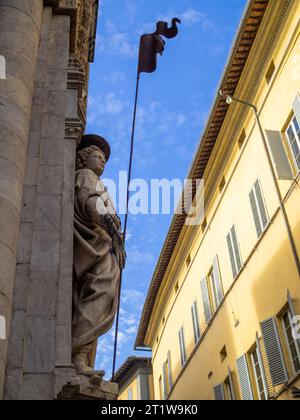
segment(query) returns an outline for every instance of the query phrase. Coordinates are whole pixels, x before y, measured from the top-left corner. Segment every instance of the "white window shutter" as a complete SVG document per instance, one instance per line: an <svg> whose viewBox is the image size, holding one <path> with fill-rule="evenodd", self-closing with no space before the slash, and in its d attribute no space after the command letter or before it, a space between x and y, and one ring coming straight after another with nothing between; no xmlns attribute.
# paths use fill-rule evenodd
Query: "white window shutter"
<svg viewBox="0 0 300 420"><path fill-rule="evenodd" d="M217 401L221 401L225 400L225 395L224 388L223 384L221 384L215 387L214 388L215 400Z"/></svg>
<svg viewBox="0 0 300 420"><path fill-rule="evenodd" d="M268 141L269 147L272 157L278 179L285 180L293 180L294 178L293 172L285 149L281 133L278 131L266 130L266 136Z"/></svg>
<svg viewBox="0 0 300 420"><path fill-rule="evenodd" d="M298 94L294 102L293 106L294 112L299 124L300 124L300 97Z"/></svg>
<svg viewBox="0 0 300 420"><path fill-rule="evenodd" d="M216 256L213 261L213 265L214 277L217 295L218 302L218 306L219 306L224 297L223 289L220 272L218 258L218 256Z"/></svg>
<svg viewBox="0 0 300 420"><path fill-rule="evenodd" d="M253 394L250 377L248 365L247 361L247 357L248 356L244 355L237 360L237 364L239 377L240 384L242 395L242 399L245 400L253 400Z"/></svg>
<svg viewBox="0 0 300 420"><path fill-rule="evenodd" d="M207 281L206 277L204 277L201 282L201 288L202 296L204 311L206 322L208 324L211 319L211 315L212 317L211 310L210 301L208 288L207 285Z"/></svg>
<svg viewBox="0 0 300 420"><path fill-rule="evenodd" d="M284 359L281 345L278 332L277 324L275 318L270 318L260 323L268 361L273 386L280 385L288 381L288 376Z"/></svg>
<svg viewBox="0 0 300 420"><path fill-rule="evenodd" d="M293 301L289 290L287 291L288 303L289 309L293 322L293 318L295 318L297 316ZM300 339L296 339L295 342L298 348L298 349L300 353Z"/></svg>

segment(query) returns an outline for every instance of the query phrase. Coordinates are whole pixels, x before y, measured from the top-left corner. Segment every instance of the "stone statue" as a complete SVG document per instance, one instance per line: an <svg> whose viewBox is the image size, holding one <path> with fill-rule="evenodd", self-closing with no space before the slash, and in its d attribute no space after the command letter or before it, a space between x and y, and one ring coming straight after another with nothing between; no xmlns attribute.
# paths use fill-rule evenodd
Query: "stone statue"
<svg viewBox="0 0 300 420"><path fill-rule="evenodd" d="M100 178L103 173L106 163L110 156L110 147L106 140L96 135L84 135L77 151L77 162L75 188L75 215L74 238L74 275L72 345L72 360L78 374L87 376L104 375L104 371L95 371L89 364L88 359L93 347L99 336L103 335L112 327L118 304L118 294L121 271L124 267L126 258L121 231L121 224L110 198Z"/></svg>

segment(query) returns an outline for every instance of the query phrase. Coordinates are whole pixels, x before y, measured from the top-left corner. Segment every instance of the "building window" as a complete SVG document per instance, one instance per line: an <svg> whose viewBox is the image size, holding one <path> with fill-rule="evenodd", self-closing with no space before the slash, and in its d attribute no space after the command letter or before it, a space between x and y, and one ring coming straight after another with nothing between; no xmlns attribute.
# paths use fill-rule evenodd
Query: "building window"
<svg viewBox="0 0 300 420"><path fill-rule="evenodd" d="M268 217L265 204L264 201L261 187L259 181L257 180L254 185L251 191L249 196L253 215L257 233L257 236L260 237L261 235L268 223Z"/></svg>
<svg viewBox="0 0 300 420"><path fill-rule="evenodd" d="M253 350L250 355L251 357L252 366L254 374L257 392L260 401L261 400L267 400L267 391L265 387L264 378L264 373L262 363L257 346L256 345L255 350Z"/></svg>
<svg viewBox="0 0 300 420"><path fill-rule="evenodd" d="M185 364L187 359L186 356L185 340L184 335L184 331L183 327L182 327L179 332L179 340L180 348L181 358L181 362L182 368Z"/></svg>
<svg viewBox="0 0 300 420"><path fill-rule="evenodd" d="M212 312L213 314L216 310L218 306L217 301L217 295L215 279L215 274L213 268L212 268L208 276L209 289L211 298L211 301L212 305L211 306Z"/></svg>
<svg viewBox="0 0 300 420"><path fill-rule="evenodd" d="M297 116L294 116L286 132L286 133L293 156L298 170L300 170L300 128L299 123L296 117Z"/></svg>
<svg viewBox="0 0 300 420"><path fill-rule="evenodd" d="M199 318L198 311L197 302L195 301L192 306L191 310L192 314L192 320L193 324L194 336L195 344L197 344L200 338L200 333Z"/></svg>
<svg viewBox="0 0 300 420"><path fill-rule="evenodd" d="M128 391L128 400L133 400L133 391L131 387Z"/></svg>
<svg viewBox="0 0 300 420"><path fill-rule="evenodd" d="M235 226L233 226L227 236L227 241L230 259L232 268L233 276L235 278L239 272L242 266L240 253L237 238Z"/></svg>
<svg viewBox="0 0 300 420"><path fill-rule="evenodd" d="M235 400L234 393L233 384L230 379L229 376L224 382L224 388L225 400Z"/></svg>
<svg viewBox="0 0 300 420"><path fill-rule="evenodd" d="M286 341L288 346L291 359L294 371L294 373L296 373L300 371L300 356L298 348L292 333L292 319L291 315L289 311L286 311L282 318L283 325Z"/></svg>

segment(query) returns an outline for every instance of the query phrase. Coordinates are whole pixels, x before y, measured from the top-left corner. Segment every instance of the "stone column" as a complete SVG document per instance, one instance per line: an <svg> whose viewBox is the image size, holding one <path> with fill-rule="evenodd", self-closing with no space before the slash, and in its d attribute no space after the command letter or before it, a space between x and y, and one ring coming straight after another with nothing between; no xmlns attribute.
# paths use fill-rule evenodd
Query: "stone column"
<svg viewBox="0 0 300 420"><path fill-rule="evenodd" d="M6 62L6 79L0 81L0 215L0 316L4 316L6 321L6 334L8 338L11 316L11 308L16 266L16 254L22 204L23 184L26 168L28 138L37 58L40 34L43 4L43 0L0 0L0 55L4 57ZM7 356L7 340L0 340L0 398L2 397L4 376Z"/></svg>

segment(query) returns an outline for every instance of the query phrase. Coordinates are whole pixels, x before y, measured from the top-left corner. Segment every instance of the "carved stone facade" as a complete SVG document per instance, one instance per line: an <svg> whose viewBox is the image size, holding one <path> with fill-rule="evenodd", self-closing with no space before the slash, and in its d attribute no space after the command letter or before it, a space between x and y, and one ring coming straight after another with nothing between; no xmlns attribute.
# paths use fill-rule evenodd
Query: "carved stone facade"
<svg viewBox="0 0 300 420"><path fill-rule="evenodd" d="M75 153L78 142L85 128L88 85L89 63L93 61L98 7L98 0L0 0L0 54L6 58L7 72L6 80L0 80L0 213L0 314L6 321L6 340L0 340L0 399L55 399L67 384L80 383L81 378L74 379L75 372L71 363L72 288Z"/></svg>

